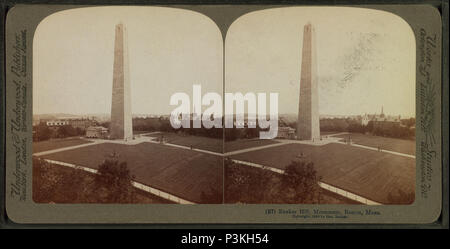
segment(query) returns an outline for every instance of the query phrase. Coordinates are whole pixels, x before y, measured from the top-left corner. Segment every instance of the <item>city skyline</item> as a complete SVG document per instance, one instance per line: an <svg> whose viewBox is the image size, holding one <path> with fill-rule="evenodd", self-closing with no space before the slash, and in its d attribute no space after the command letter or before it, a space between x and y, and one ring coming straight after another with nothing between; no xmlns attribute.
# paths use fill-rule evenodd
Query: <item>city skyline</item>
<svg viewBox="0 0 450 249"><path fill-rule="evenodd" d="M110 116L110 113L84 113L80 114L64 113L40 113L38 114L34 113L32 117L45 116L62 116L66 115L65 119L66 118L70 119L71 118L86 117L84 118L91 117L99 117ZM324 113L324 114L319 113L319 118L334 117L353 117L369 115L380 115L381 112L376 112L372 113L348 114L328 114ZM131 113L133 118L140 117L170 117L170 114L154 113ZM398 117L399 115L403 118L415 118L415 115L404 115L400 114L390 113L383 112L384 116ZM297 113L279 113L279 116L289 116L298 117ZM248 116L248 113L243 114ZM254 115L257 117L257 114ZM235 115L237 114L232 114Z"/></svg>

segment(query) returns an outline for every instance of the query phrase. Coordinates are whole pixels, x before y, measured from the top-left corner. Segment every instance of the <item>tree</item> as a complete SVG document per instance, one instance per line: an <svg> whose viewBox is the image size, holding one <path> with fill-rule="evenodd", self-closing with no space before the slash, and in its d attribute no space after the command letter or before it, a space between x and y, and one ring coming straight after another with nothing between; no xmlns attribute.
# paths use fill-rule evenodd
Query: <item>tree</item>
<svg viewBox="0 0 450 249"><path fill-rule="evenodd" d="M414 125L415 127L415 118L410 118L408 119L403 119L402 118L401 123L404 125L409 128L413 127Z"/></svg>
<svg viewBox="0 0 450 249"><path fill-rule="evenodd" d="M365 133L366 129L365 129L366 127L360 124L354 123L350 123L348 127L348 132L359 133Z"/></svg>
<svg viewBox="0 0 450 249"><path fill-rule="evenodd" d="M226 158L224 162L225 170L225 188L226 186L225 195L225 203L278 203L279 197L279 177L276 173L266 170L251 167L234 163L231 159Z"/></svg>
<svg viewBox="0 0 450 249"><path fill-rule="evenodd" d="M52 202L61 203L82 203L91 192L89 189L89 184L85 184L85 176L81 170L77 169L70 171L70 174L66 173L62 173L60 172L68 169L60 166L52 165L43 159L33 157L33 199L35 202L46 203ZM60 168L60 170L55 170L56 168ZM91 201L95 203L95 200Z"/></svg>
<svg viewBox="0 0 450 249"><path fill-rule="evenodd" d="M95 178L94 183L95 187L103 200L102 202L109 203L128 203L135 199L132 183L134 177L130 175L130 172L127 166L127 162L119 162L117 158L112 157L112 158L105 159L103 163L100 166L99 164L98 173Z"/></svg>
<svg viewBox="0 0 450 249"><path fill-rule="evenodd" d="M246 138L258 138L260 134L261 129L258 127L260 126L256 126L256 128L251 128L245 127L245 129L243 131L243 136Z"/></svg>
<svg viewBox="0 0 450 249"><path fill-rule="evenodd" d="M109 129L110 127L110 122L108 121L103 122L99 123L99 126L101 126Z"/></svg>
<svg viewBox="0 0 450 249"><path fill-rule="evenodd" d="M318 185L319 179L317 175L316 171L312 162L308 162L301 160L296 160L291 162L285 169L284 175L282 177L281 186L284 191L283 198L285 203L309 203L307 204L318 203L320 200L320 186Z"/></svg>
<svg viewBox="0 0 450 249"><path fill-rule="evenodd" d="M161 121L160 131L169 132L175 132L175 129L173 128L168 120L165 120Z"/></svg>
<svg viewBox="0 0 450 249"><path fill-rule="evenodd" d="M40 124L34 127L33 128L34 132L33 136L33 140L36 141L40 141L47 140L51 138L53 132L52 131L46 124Z"/></svg>
<svg viewBox="0 0 450 249"><path fill-rule="evenodd" d="M59 127L57 131L57 137L62 138L74 136L78 135L78 133L76 129L73 126L69 125L64 125L60 127Z"/></svg>
<svg viewBox="0 0 450 249"><path fill-rule="evenodd" d="M76 134L82 136L86 135L86 130L84 129L82 129L78 127L76 129Z"/></svg>
<svg viewBox="0 0 450 249"><path fill-rule="evenodd" d="M239 138L240 136L241 131L235 127L233 125L233 128L231 128L225 129L225 141L233 141Z"/></svg>
<svg viewBox="0 0 450 249"><path fill-rule="evenodd" d="M284 174L275 173L267 169L263 169L237 164L229 159L225 159L225 203L278 203L289 204L300 203L304 204L319 203L321 199L321 190L318 184L319 179L316 174L313 163L300 161L294 161L286 167Z"/></svg>
<svg viewBox="0 0 450 249"><path fill-rule="evenodd" d="M365 129L366 129L367 132L373 132L374 128L374 123L373 121L369 121Z"/></svg>

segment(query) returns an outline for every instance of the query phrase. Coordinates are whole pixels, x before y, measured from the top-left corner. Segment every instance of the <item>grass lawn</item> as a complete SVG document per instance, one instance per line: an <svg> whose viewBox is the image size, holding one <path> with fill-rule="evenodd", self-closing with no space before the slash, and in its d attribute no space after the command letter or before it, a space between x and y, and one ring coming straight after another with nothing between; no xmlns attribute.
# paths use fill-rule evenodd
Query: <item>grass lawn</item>
<svg viewBox="0 0 450 249"><path fill-rule="evenodd" d="M264 139L240 139L233 141L225 142L225 152L230 152L249 148L262 146L272 144L278 143L278 142L274 140Z"/></svg>
<svg viewBox="0 0 450 249"><path fill-rule="evenodd" d="M353 142L354 143L358 144L377 148L379 145L383 149L390 150L396 152L404 153L406 154L415 155L416 144L416 140L412 140L393 138L385 137L369 135L357 133L351 133L350 136ZM349 135L342 135L337 136L338 137L348 139Z"/></svg>
<svg viewBox="0 0 450 249"><path fill-rule="evenodd" d="M271 171L235 163L231 166L225 166L225 187L224 196L225 203L268 204L277 204L286 203L286 199L282 197L286 191L285 187L281 187L282 175ZM316 197L313 202L308 202L308 204L361 204L350 199L343 197L332 192L317 186L316 193ZM301 201L290 200L288 204L306 204ZM233 184L238 184L234 186Z"/></svg>
<svg viewBox="0 0 450 249"><path fill-rule="evenodd" d="M102 199L94 190L93 193L86 201L84 198L80 198L85 187L90 185L94 179L95 175L91 173L81 170L52 164L48 164L44 169L42 166L33 165L33 201L39 203L93 203L93 201ZM154 204L159 203L169 204L173 202L167 200L141 190L133 187L134 197L130 203ZM74 175L78 175L80 182L68 181L61 182L65 179L71 179ZM94 203L101 203L97 201Z"/></svg>
<svg viewBox="0 0 450 249"><path fill-rule="evenodd" d="M183 135L174 133L166 132L162 132L158 134L151 134L146 136L155 137L159 137L163 136L167 143L170 143L178 145L186 146L188 147L193 146L193 148L205 150L214 152L223 153L223 141L224 140L220 139L198 136Z"/></svg>
<svg viewBox="0 0 450 249"><path fill-rule="evenodd" d="M159 137L163 136L167 143L170 143L190 147L191 145L195 148L215 152L222 153L225 148L225 152L229 152L248 148L261 146L270 144L277 143L277 142L273 140L261 139L241 139L224 143L222 139L218 139L198 136L182 135L174 133L163 132L159 134L154 134L146 135L152 137Z"/></svg>
<svg viewBox="0 0 450 249"><path fill-rule="evenodd" d="M86 143L90 143L92 142L76 137L78 138L71 138L57 139L45 140L47 141L33 142L32 145L33 153L41 152L56 149L78 145L84 144Z"/></svg>
<svg viewBox="0 0 450 249"><path fill-rule="evenodd" d="M207 154L158 144L148 143L143 143L135 145L127 145L108 143L104 143L46 155L43 158L55 160L93 168L97 168L103 161L108 156L114 152L118 153L120 161L126 161L129 168L136 181L162 190L185 199L195 202L203 202L201 196L201 191L208 191L212 188L221 193L222 192L223 166L222 157Z"/></svg>
<svg viewBox="0 0 450 249"><path fill-rule="evenodd" d="M318 174L322 177L321 181L381 203L388 203L388 193L396 194L398 190L408 193L414 193L415 189L415 159L365 149L341 144L330 144L322 146L313 146L301 144L288 144L280 146L249 152L232 156L235 159L252 162L282 169L298 156L300 153L304 153L305 159L313 161Z"/></svg>

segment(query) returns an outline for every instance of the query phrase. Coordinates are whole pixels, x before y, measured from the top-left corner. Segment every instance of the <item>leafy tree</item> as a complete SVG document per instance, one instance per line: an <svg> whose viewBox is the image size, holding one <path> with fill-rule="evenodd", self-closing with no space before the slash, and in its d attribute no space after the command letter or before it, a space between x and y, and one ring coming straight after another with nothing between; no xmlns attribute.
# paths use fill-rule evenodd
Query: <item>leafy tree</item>
<svg viewBox="0 0 450 249"><path fill-rule="evenodd" d="M285 168L285 172L282 178L281 186L285 193L283 197L286 203L318 203L320 200L320 187L318 184L319 178L312 162L308 162L301 160L294 160Z"/></svg>
<svg viewBox="0 0 450 249"><path fill-rule="evenodd" d="M76 134L80 136L82 136L86 135L86 130L84 129L82 129L78 127L76 129Z"/></svg>
<svg viewBox="0 0 450 249"><path fill-rule="evenodd" d="M33 140L36 141L42 141L50 139L52 137L53 131L45 124L40 124L34 127L33 128L34 133L33 134Z"/></svg>
<svg viewBox="0 0 450 249"><path fill-rule="evenodd" d="M321 190L318 184L318 178L311 162L307 163L300 161L295 161L287 166L284 174L279 174L266 169L261 169L237 164L229 159L225 159L225 202L228 203L319 203L321 198Z"/></svg>
<svg viewBox="0 0 450 249"><path fill-rule="evenodd" d="M119 162L116 158L112 157L105 160L99 167L98 174L88 173L81 169L74 169L52 164L40 158L33 157L33 201L40 203L140 203L142 197L139 196L139 191L133 187L131 181L134 177L130 175L129 171L125 162Z"/></svg>
<svg viewBox="0 0 450 249"><path fill-rule="evenodd" d="M162 121L160 128L161 131L168 132L175 132L176 130L171 126L170 121L166 120Z"/></svg>
<svg viewBox="0 0 450 249"><path fill-rule="evenodd" d="M348 131L350 132L359 133L365 133L366 131L366 127L360 124L355 123L351 123L348 127Z"/></svg>
<svg viewBox="0 0 450 249"><path fill-rule="evenodd" d="M112 157L107 159L100 165L99 164L98 173L95 178L94 182L95 188L99 193L101 197L105 203L122 203L131 202L135 198L132 183L134 176L131 176L126 162L119 162L116 158Z"/></svg>
<svg viewBox="0 0 450 249"><path fill-rule="evenodd" d="M110 122L108 121L103 122L99 123L99 126L101 126L109 129L110 127Z"/></svg>
<svg viewBox="0 0 450 249"><path fill-rule="evenodd" d="M64 125L60 127L59 127L57 131L57 137L62 138L74 136L77 136L78 134L77 130L72 126L70 125Z"/></svg>
<svg viewBox="0 0 450 249"><path fill-rule="evenodd" d="M82 170L71 170L69 174L62 174L59 172L54 170L55 167L61 167L61 170L69 170L63 167L52 165L44 160L39 158L33 157L33 199L35 202L46 203L52 202L63 203L81 203L89 193L89 183L87 186L82 184L85 180ZM81 186L81 191L74 188L73 186Z"/></svg>
<svg viewBox="0 0 450 249"><path fill-rule="evenodd" d="M239 138L240 138L240 133L241 133L240 129L237 129L237 128L233 126L233 128L231 128L225 129L225 141L233 141Z"/></svg>
<svg viewBox="0 0 450 249"><path fill-rule="evenodd" d="M292 128L295 129L297 128L297 122L295 121L291 122L290 121L287 125L287 126Z"/></svg>
<svg viewBox="0 0 450 249"><path fill-rule="evenodd" d="M415 126L415 118L410 118L408 119L403 119L402 118L401 123L404 125L409 128L412 128L410 127Z"/></svg>
<svg viewBox="0 0 450 249"><path fill-rule="evenodd" d="M225 159L225 182L226 180L225 202L230 203L277 203L279 188L277 184L279 181L278 177L274 173L267 170L263 170L242 165L236 164L231 159Z"/></svg>

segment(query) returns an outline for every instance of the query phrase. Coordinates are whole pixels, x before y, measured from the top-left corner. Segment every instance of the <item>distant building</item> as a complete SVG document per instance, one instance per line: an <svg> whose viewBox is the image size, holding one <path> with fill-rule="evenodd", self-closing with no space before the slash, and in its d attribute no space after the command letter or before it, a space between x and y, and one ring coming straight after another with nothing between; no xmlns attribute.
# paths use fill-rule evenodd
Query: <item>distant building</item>
<svg viewBox="0 0 450 249"><path fill-rule="evenodd" d="M382 106L380 114L375 114L371 115L365 114L361 119L361 124L363 125L367 125L371 122L373 124L374 128L379 128L381 129L390 128L394 126L400 126L401 120L401 116L391 116L385 115L383 110L383 106Z"/></svg>
<svg viewBox="0 0 450 249"><path fill-rule="evenodd" d="M34 119L33 117L32 124L34 126L36 126L40 124L42 122L38 119Z"/></svg>
<svg viewBox="0 0 450 249"><path fill-rule="evenodd" d="M399 127L400 125L401 119L400 121L400 116L396 117L378 117L370 121L371 122L373 123L373 128L376 129L390 129L395 127Z"/></svg>
<svg viewBox="0 0 450 249"><path fill-rule="evenodd" d="M68 121L71 126L75 128L79 128L80 129L85 130L89 127L98 125L97 121L96 120L87 118L88 119L82 118L80 119L69 119Z"/></svg>
<svg viewBox="0 0 450 249"><path fill-rule="evenodd" d="M277 138L288 139L295 139L295 129L294 129L290 127L278 127L278 128Z"/></svg>
<svg viewBox="0 0 450 249"><path fill-rule="evenodd" d="M365 126L369 125L368 124L371 120L370 116L366 114L367 115L362 116L361 119L361 125Z"/></svg>
<svg viewBox="0 0 450 249"><path fill-rule="evenodd" d="M170 120L170 115L162 115L158 117L161 119L159 120Z"/></svg>
<svg viewBox="0 0 450 249"><path fill-rule="evenodd" d="M69 125L69 121L65 120L49 120L45 121L45 124L50 127L60 126Z"/></svg>
<svg viewBox="0 0 450 249"><path fill-rule="evenodd" d="M234 121L234 126L237 127L256 127L257 125L257 121L253 120L244 120L243 122L241 121Z"/></svg>
<svg viewBox="0 0 450 249"><path fill-rule="evenodd" d="M84 130L91 126L95 126L98 125L97 121L93 119L89 119L82 118L78 119L66 119L46 120L40 120L40 124L44 124L50 127L56 128L60 126L69 125L73 127L74 128L78 128Z"/></svg>
<svg viewBox="0 0 450 249"><path fill-rule="evenodd" d="M100 126L91 126L86 129L86 137L89 138L106 138L108 134L108 129L104 127Z"/></svg>

